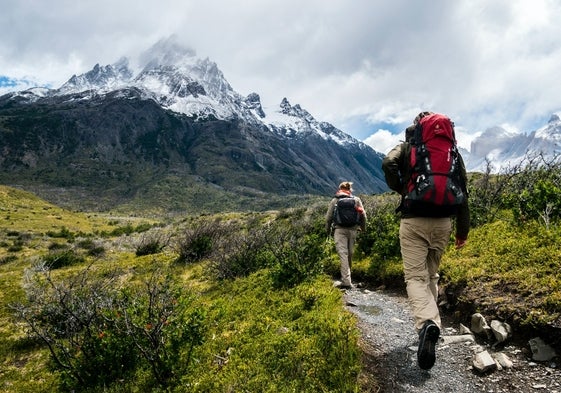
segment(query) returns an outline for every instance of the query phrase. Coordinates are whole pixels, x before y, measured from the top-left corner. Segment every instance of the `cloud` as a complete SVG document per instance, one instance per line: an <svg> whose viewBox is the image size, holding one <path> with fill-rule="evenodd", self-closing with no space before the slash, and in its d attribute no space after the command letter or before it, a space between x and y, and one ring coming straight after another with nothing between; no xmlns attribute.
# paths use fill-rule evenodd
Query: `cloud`
<svg viewBox="0 0 561 393"><path fill-rule="evenodd" d="M380 129L379 130L365 138L363 142L371 147L375 150L384 154L386 154L394 147L404 141L404 132L396 133L388 130ZM471 151L471 142L479 136L481 135L481 132L473 133L466 132L464 129L456 127L455 129L455 133L458 146L468 151ZM501 127L512 132L519 132L507 124L502 124Z"/></svg>
<svg viewBox="0 0 561 393"><path fill-rule="evenodd" d="M161 0L157 2L125 0L99 0L95 2L73 2L66 0L7 0L0 15L0 71L9 78L35 80L44 85L60 86L73 75L89 71L96 63L111 64L123 56L134 57L162 38L176 34L183 44L216 62L234 89L244 95L259 92L265 106L278 105L283 97L305 108L319 120L328 121L339 127L352 124L345 132L366 137L378 129L403 130L420 110L431 110L447 113L468 135L505 122L520 130L530 131L544 124L552 113L561 109L559 72L561 60L561 3L555 0L480 0L413 2L406 0L301 1L291 0L247 0L241 3L222 0Z"/></svg>
<svg viewBox="0 0 561 393"><path fill-rule="evenodd" d="M0 75L0 95L13 91L17 91L24 90L34 87L41 86L38 82L34 80L23 79L19 79L8 77L9 76Z"/></svg>
<svg viewBox="0 0 561 393"><path fill-rule="evenodd" d="M386 154L394 147L400 143L404 140L404 134L398 135L394 134L387 130L379 130L365 139L364 138L364 143L370 146L375 150L382 153Z"/></svg>

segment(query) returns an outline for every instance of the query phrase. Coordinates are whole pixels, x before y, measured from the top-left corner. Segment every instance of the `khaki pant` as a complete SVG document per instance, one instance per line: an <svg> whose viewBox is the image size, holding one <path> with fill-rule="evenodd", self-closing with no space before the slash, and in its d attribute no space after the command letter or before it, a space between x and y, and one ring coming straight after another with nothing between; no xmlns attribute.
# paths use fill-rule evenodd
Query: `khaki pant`
<svg viewBox="0 0 561 393"><path fill-rule="evenodd" d="M404 274L410 306L415 319L415 326L419 331L426 320L433 320L440 328L441 320L437 303L438 293L438 283L439 277L438 272L441 258L450 239L452 227L450 218L438 218L416 217L414 218L402 218L400 225L400 241L401 251L404 267Z"/></svg>
<svg viewBox="0 0 561 393"><path fill-rule="evenodd" d="M357 228L335 228L334 233L334 239L336 250L340 259L340 268L342 285L349 286L351 285L351 271L353 251L357 235Z"/></svg>

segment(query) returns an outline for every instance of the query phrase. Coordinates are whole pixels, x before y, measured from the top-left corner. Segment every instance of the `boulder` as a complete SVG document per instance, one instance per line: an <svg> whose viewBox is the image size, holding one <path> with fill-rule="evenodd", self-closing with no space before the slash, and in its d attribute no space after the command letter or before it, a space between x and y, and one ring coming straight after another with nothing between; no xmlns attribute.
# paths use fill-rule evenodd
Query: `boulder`
<svg viewBox="0 0 561 393"><path fill-rule="evenodd" d="M554 349L544 342L541 338L537 337L529 340L529 344L533 355L532 359L536 361L549 361L556 357L556 353Z"/></svg>
<svg viewBox="0 0 561 393"><path fill-rule="evenodd" d="M488 371L494 370L498 367L495 361L488 351L483 351L478 353L474 356L473 363L474 368L480 373L484 373Z"/></svg>
<svg viewBox="0 0 561 393"><path fill-rule="evenodd" d="M501 343L507 340L512 334L512 330L509 324L507 323L496 320L492 320L491 323L490 328L498 342Z"/></svg>

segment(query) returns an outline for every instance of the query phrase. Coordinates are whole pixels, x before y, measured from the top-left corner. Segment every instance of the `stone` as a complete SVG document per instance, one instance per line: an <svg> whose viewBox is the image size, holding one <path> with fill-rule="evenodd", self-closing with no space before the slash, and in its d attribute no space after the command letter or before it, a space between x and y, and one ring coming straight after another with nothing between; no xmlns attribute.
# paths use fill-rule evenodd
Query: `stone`
<svg viewBox="0 0 561 393"><path fill-rule="evenodd" d="M480 313L476 313L472 315L471 320L471 331L477 334L485 336L489 338L491 334L491 330L486 321L484 317Z"/></svg>
<svg viewBox="0 0 561 393"><path fill-rule="evenodd" d="M490 327L496 339L499 343L501 343L505 341L511 336L512 332L512 330L509 324L507 323L496 320L492 320L491 323Z"/></svg>
<svg viewBox="0 0 561 393"><path fill-rule="evenodd" d="M443 336L442 339L442 344L444 345L460 343L467 342L471 342L471 343L475 342L475 339L473 335L469 334L464 334L462 335Z"/></svg>
<svg viewBox="0 0 561 393"><path fill-rule="evenodd" d="M462 324L460 324L460 326L459 331L460 335L467 334L472 334L472 332L469 328Z"/></svg>
<svg viewBox="0 0 561 393"><path fill-rule="evenodd" d="M532 359L536 361L549 361L556 357L556 353L554 349L545 343L541 338L537 337L529 340L529 344L533 355Z"/></svg>
<svg viewBox="0 0 561 393"><path fill-rule="evenodd" d="M473 359L473 366L478 372L483 373L496 369L497 365L495 361L488 351L483 351L476 354Z"/></svg>
<svg viewBox="0 0 561 393"><path fill-rule="evenodd" d="M504 369L508 369L512 368L514 364L513 363L511 359L505 354L503 352L500 352L493 354L493 357L498 364Z"/></svg>

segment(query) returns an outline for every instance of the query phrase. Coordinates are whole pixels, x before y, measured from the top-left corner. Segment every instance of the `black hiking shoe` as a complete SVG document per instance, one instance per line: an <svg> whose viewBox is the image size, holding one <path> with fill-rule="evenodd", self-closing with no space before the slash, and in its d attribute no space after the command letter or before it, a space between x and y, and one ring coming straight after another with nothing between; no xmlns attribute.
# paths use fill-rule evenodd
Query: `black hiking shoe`
<svg viewBox="0 0 561 393"><path fill-rule="evenodd" d="M419 344L417 356L419 367L424 370L428 370L433 367L436 359L435 350L436 344L440 335L440 330L436 324L431 320L427 320L424 324L423 327L419 333Z"/></svg>

